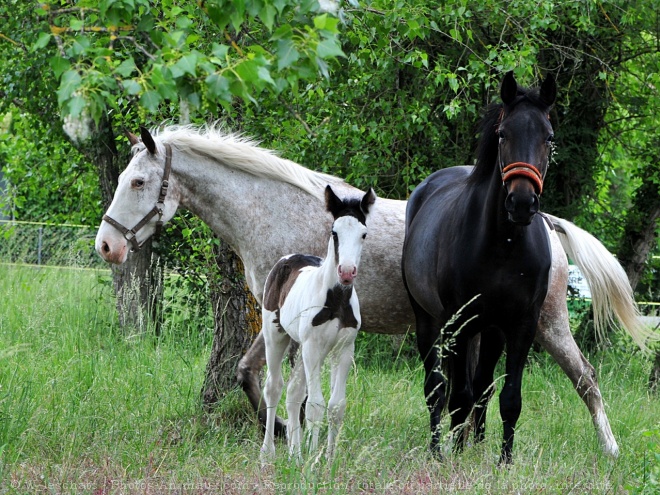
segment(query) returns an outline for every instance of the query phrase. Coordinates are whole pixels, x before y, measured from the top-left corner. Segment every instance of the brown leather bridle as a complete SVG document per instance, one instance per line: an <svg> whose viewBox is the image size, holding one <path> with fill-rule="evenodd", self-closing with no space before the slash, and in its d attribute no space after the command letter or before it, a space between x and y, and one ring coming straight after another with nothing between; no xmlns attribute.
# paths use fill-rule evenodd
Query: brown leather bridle
<svg viewBox="0 0 660 495"><path fill-rule="evenodd" d="M148 238L141 243L137 243L136 234L144 227L145 227L154 216L158 215L156 226L155 236L159 235L162 229L163 223L162 219L164 208L164 201L166 197L169 185L169 178L171 170L171 166L172 154L170 144L165 144L166 155L165 166L158 199L154 207L131 229L127 228L107 214L103 216L103 220L115 227L132 246L131 252L139 251L146 242Z"/></svg>

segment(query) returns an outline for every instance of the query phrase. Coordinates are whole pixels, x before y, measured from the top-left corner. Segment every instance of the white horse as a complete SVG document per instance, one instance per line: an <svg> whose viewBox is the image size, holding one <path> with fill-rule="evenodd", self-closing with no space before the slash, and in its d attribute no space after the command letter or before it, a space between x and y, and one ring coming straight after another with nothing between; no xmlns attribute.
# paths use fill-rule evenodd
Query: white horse
<svg viewBox="0 0 660 495"><path fill-rule="evenodd" d="M154 137L143 128L140 142L133 135L134 156L121 176L112 202L99 228L96 239L96 250L107 262L124 263L131 248L137 248L156 231L158 225L170 220L179 206L186 208L206 222L219 237L233 248L244 262L247 285L259 303L263 302L263 285L271 268L281 256L293 252L324 253L326 240L322 227L330 228L330 219L325 220L324 189L329 184L342 196L358 195L359 191L338 178L315 172L282 158L246 139L211 128L200 130L190 127L168 127ZM536 339L554 358L571 380L578 394L588 407L603 451L615 457L619 450L605 411L594 369L578 348L570 331L566 300L568 265L564 248L582 272L590 285L597 329L615 317L641 347L650 333L639 319L631 288L622 267L597 239L568 221L548 215L555 229L548 228L552 251L552 268L547 297L542 307ZM400 265L404 234L404 221L406 202L380 198L370 213L371 236L362 258L361 293L362 331L376 333L399 334L408 332L414 318L403 284ZM264 341L261 333L239 364L238 378L263 424L267 413L261 401L259 374L265 363Z"/></svg>
<svg viewBox="0 0 660 495"><path fill-rule="evenodd" d="M283 385L282 361L292 338L300 344L302 360L298 360L291 375L287 389L288 438L291 455L299 456L301 443L300 410L306 396L305 416L310 437L309 448L311 452L317 450L320 425L325 413L325 402L322 391L321 368L329 353L333 361L331 373L331 395L328 405L329 430L326 456L332 458L336 439L345 411L346 380L353 360L355 338L361 325L359 302L354 285L367 232L366 222L369 210L377 198L371 188L361 199L345 200L339 199L328 184L325 194L327 208L334 218L325 260L313 255L295 254L281 258L271 271L265 283L262 313L262 333L265 341L268 372L264 388L267 416L262 455L264 461L275 452L275 427L276 409L281 397Z"/></svg>

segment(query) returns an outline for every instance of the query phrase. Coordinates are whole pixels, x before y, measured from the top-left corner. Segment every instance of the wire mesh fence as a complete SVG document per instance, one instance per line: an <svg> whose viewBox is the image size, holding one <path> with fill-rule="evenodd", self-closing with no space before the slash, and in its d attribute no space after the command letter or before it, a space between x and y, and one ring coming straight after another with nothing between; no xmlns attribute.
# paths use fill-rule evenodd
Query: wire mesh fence
<svg viewBox="0 0 660 495"><path fill-rule="evenodd" d="M107 266L94 250L94 241L97 227L71 224L56 224L7 220L0 220L0 262L7 263L17 263L35 265L76 267L85 268L107 268Z"/></svg>

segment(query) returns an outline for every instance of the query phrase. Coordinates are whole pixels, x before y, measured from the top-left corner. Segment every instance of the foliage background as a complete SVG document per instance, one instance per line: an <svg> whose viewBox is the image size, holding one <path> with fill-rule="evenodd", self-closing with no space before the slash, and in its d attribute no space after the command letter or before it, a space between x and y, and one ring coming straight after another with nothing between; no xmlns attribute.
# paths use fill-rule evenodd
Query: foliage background
<svg viewBox="0 0 660 495"><path fill-rule="evenodd" d="M16 219L97 224L107 198L103 192L103 170L94 159L95 151L106 146L107 130L127 162L129 149L122 132L144 124L221 122L228 130L244 132L286 156L309 167L340 175L358 187L375 186L380 195L403 199L431 170L471 162L475 127L482 108L496 98L502 73L513 69L519 81L532 86L548 71L558 79L560 98L552 115L558 146L543 198L543 210L571 219L601 239L624 262L637 266L646 298L658 298L653 264L632 260L638 234L645 233L649 253L658 252L656 243L660 177L657 133L659 101L658 12L652 0L509 1L497 0L425 2L414 0L332 1L252 0L228 1L68 0L56 1L6 0L0 8L3 25L0 32L0 111L5 116L0 134L0 166L11 187L5 205ZM182 217L174 223L164 250L171 266L178 266L192 284L210 263L209 232L194 219Z"/></svg>

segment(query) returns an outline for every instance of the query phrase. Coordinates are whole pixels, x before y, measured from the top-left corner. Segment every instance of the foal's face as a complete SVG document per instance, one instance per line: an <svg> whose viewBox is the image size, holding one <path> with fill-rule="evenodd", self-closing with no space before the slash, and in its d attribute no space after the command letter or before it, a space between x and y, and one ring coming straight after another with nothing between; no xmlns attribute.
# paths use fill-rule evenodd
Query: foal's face
<svg viewBox="0 0 660 495"><path fill-rule="evenodd" d="M336 219L333 224L332 233L332 239L334 244L335 258L337 269L338 282L345 286L349 286L353 284L354 280L357 276L364 241L367 235L367 227L352 216L344 216Z"/></svg>

